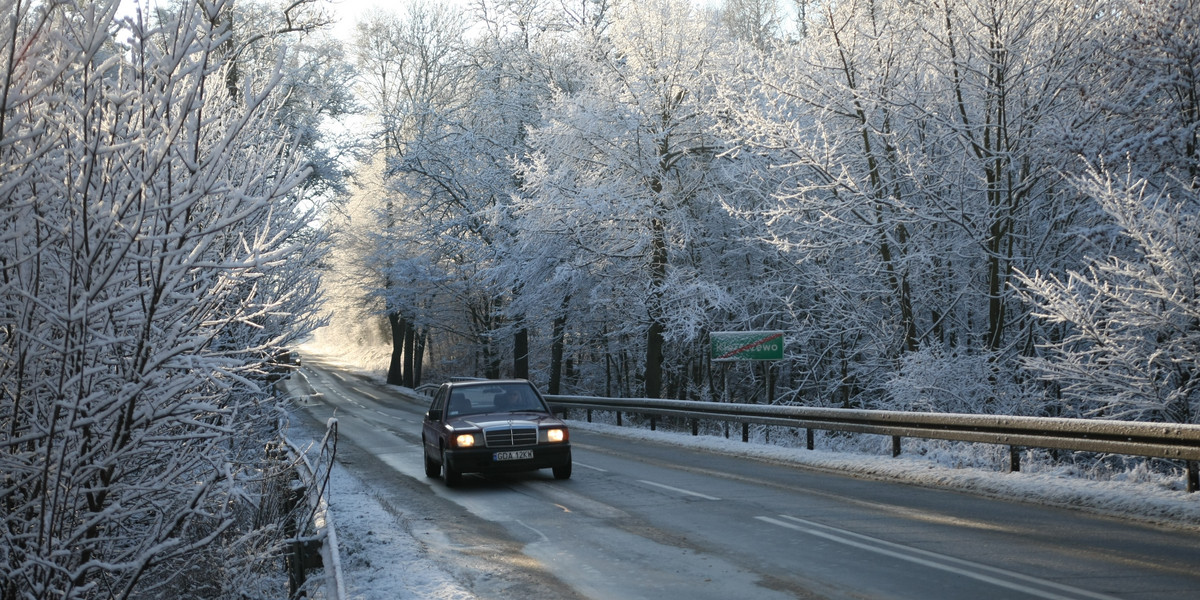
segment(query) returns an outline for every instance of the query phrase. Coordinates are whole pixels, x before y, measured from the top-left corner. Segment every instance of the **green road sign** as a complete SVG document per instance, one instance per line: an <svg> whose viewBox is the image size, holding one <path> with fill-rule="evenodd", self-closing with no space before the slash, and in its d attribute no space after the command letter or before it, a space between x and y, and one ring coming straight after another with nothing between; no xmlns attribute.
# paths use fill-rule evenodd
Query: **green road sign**
<svg viewBox="0 0 1200 600"><path fill-rule="evenodd" d="M758 331L756 332L714 332L710 333L711 347L711 360L716 361L767 360L782 360L784 345L783 331Z"/></svg>

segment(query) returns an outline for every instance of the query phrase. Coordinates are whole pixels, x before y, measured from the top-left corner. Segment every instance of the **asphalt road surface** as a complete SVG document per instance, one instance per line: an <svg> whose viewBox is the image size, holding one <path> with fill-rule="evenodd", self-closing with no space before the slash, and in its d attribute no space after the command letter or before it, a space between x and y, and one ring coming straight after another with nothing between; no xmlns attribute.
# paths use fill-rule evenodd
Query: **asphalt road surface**
<svg viewBox="0 0 1200 600"><path fill-rule="evenodd" d="M339 425L338 460L363 480L398 513L425 515L415 521L439 562L480 598L703 599L843 598L848 599L1200 599L1200 532L1160 528L1062 509L978 497L951 491L860 479L761 461L572 430L573 479L556 482L549 471L486 478L469 474L454 490L424 476L419 426L428 402L372 380L310 360L291 383L293 393L305 395L304 412L320 424L335 415Z"/></svg>

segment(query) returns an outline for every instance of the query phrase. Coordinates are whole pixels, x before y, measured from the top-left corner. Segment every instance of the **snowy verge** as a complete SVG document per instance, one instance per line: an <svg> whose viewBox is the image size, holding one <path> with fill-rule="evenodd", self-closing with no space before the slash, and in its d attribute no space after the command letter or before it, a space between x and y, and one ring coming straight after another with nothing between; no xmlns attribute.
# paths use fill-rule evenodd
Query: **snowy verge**
<svg viewBox="0 0 1200 600"><path fill-rule="evenodd" d="M336 527L339 555L335 560L340 563L344 587L343 600L474 600L478 597L464 588L433 559L426 554L424 544L414 535L405 517L389 511L364 482L335 460L329 472L330 480L326 495L327 508L324 517ZM291 418L289 426L293 433L293 440L305 447L310 461L318 460L320 436L301 418ZM329 597L317 588L312 596L316 599ZM312 440L308 445L302 439Z"/></svg>
<svg viewBox="0 0 1200 600"><path fill-rule="evenodd" d="M361 481L336 463L331 474L330 507L338 526L342 555L342 567L346 578L347 598L351 600L467 600L477 597L465 589L424 552L422 543L414 537L402 518L389 513Z"/></svg>

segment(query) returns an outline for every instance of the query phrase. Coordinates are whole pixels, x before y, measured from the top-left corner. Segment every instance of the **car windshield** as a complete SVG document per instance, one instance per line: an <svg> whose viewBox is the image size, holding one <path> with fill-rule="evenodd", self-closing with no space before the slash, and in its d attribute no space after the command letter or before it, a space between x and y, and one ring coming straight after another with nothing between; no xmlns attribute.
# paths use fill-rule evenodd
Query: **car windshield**
<svg viewBox="0 0 1200 600"><path fill-rule="evenodd" d="M452 417L475 414L506 412L545 412L545 407L529 385L522 383L507 383L503 384L475 385L452 389L447 408L447 416Z"/></svg>

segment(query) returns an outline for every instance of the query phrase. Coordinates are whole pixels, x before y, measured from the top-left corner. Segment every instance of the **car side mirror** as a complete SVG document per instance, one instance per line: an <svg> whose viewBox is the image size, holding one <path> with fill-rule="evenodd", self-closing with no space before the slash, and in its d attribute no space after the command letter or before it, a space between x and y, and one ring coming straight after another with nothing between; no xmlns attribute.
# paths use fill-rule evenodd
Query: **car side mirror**
<svg viewBox="0 0 1200 600"><path fill-rule="evenodd" d="M439 409L430 409L425 416L426 420L431 421L440 421L442 418L442 411Z"/></svg>

